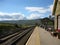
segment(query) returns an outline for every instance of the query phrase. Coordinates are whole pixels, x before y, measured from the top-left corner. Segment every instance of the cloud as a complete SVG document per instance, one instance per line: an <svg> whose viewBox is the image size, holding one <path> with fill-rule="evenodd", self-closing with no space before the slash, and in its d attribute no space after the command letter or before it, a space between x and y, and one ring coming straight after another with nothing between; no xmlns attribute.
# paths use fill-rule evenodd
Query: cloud
<svg viewBox="0 0 60 45"><path fill-rule="evenodd" d="M47 6L49 7L49 11L52 12L53 8L53 4L49 5L51 6Z"/></svg>
<svg viewBox="0 0 60 45"><path fill-rule="evenodd" d="M24 8L30 12L36 12L43 13L47 13L48 11L51 12L53 8L53 4L50 5L46 7L26 7Z"/></svg>
<svg viewBox="0 0 60 45"><path fill-rule="evenodd" d="M31 19L35 19L42 18L46 16L45 14L49 13L48 12L52 12L53 4L50 5L46 7L25 7L25 8L29 13L29 15L27 17L26 15L19 12L17 13L10 13L0 12L0 20L20 20ZM50 13L50 14L51 14L52 13Z"/></svg>
<svg viewBox="0 0 60 45"><path fill-rule="evenodd" d="M48 11L47 8L41 7L26 7L24 8L30 12L36 12L34 11L41 13L46 13Z"/></svg>
<svg viewBox="0 0 60 45"><path fill-rule="evenodd" d="M27 15L27 19L30 19L28 20L33 19L39 19L43 17L43 15L41 14L35 13L30 14L28 17Z"/></svg>
<svg viewBox="0 0 60 45"><path fill-rule="evenodd" d="M23 20L25 18L24 14L18 13L8 13L0 12L0 20Z"/></svg>
<svg viewBox="0 0 60 45"><path fill-rule="evenodd" d="M52 12L53 4L52 4L46 7L25 7L25 8L30 14L31 15L27 16L27 19L36 19L46 17L46 15L44 14L51 13L47 15L50 15ZM35 13L34 14L34 12L35 12ZM36 13L37 13L37 14L36 15Z"/></svg>

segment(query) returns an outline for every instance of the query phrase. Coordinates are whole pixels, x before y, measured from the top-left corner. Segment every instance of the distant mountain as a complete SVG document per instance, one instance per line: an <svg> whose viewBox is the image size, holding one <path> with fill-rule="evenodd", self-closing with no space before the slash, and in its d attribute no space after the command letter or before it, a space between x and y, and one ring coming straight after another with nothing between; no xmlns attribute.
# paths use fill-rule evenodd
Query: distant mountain
<svg viewBox="0 0 60 45"><path fill-rule="evenodd" d="M37 20L16 20L4 21L0 21L0 23L8 23L19 24L31 24L29 25L33 24L37 24L36 23L40 24L40 19L35 19Z"/></svg>

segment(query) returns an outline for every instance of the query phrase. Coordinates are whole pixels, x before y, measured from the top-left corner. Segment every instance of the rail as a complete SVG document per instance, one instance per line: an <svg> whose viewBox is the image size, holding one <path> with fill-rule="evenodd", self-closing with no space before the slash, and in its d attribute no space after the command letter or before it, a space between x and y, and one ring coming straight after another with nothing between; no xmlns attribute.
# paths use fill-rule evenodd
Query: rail
<svg viewBox="0 0 60 45"><path fill-rule="evenodd" d="M0 39L0 45L14 45L14 44L17 45L19 40L21 40L21 42L23 41L23 43L21 43L19 42L21 45L24 45L27 41L33 31L34 27L32 27L28 29L21 32L21 33L18 32L18 33L15 33L15 34L11 35L10 36ZM24 42L23 40L25 40ZM25 39L24 39L25 38Z"/></svg>

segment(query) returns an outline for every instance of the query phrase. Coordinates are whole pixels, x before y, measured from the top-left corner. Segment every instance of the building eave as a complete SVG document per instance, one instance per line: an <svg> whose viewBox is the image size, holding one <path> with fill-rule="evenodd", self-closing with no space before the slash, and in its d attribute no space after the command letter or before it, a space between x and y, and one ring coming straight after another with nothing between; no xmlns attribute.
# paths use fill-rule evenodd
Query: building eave
<svg viewBox="0 0 60 45"><path fill-rule="evenodd" d="M55 15L56 10L57 6L57 4L58 0L54 0L53 7L52 15Z"/></svg>

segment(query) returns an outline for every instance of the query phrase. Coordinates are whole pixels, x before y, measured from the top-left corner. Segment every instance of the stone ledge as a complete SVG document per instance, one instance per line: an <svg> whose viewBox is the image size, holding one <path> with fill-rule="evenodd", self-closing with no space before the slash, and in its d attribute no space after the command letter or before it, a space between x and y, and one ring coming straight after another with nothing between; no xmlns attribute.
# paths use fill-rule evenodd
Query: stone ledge
<svg viewBox="0 0 60 45"><path fill-rule="evenodd" d="M27 45L40 45L40 39L38 27L36 27L28 40L26 44Z"/></svg>

